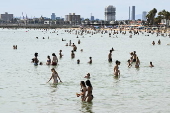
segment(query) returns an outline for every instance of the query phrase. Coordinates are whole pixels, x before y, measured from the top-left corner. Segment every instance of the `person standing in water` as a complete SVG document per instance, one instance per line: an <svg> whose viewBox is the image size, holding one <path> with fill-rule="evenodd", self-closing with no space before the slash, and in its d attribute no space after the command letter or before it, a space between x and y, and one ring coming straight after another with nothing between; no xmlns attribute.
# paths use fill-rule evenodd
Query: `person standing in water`
<svg viewBox="0 0 170 113"><path fill-rule="evenodd" d="M92 64L92 57L89 57L90 61L87 63Z"/></svg>
<svg viewBox="0 0 170 113"><path fill-rule="evenodd" d="M140 62L139 58L137 57L136 61L135 68L139 68Z"/></svg>
<svg viewBox="0 0 170 113"><path fill-rule="evenodd" d="M81 93L76 93L77 97L81 96L82 101L85 101L86 90L87 90L86 86L84 81L82 81L80 82L81 90L80 89Z"/></svg>
<svg viewBox="0 0 170 113"><path fill-rule="evenodd" d="M52 75L48 82L47 82L48 83L52 78L54 81L53 81L53 84L57 84L58 83L58 79L60 80L60 82L62 82L59 76L58 76L58 73L55 70L54 68L51 69L52 72ZM59 78L57 79L57 78Z"/></svg>
<svg viewBox="0 0 170 113"><path fill-rule="evenodd" d="M155 66L151 63L153 62L150 62L150 66L148 67L153 67Z"/></svg>
<svg viewBox="0 0 170 113"><path fill-rule="evenodd" d="M47 56L47 60L46 64L49 65L51 64L51 60L50 56Z"/></svg>
<svg viewBox="0 0 170 113"><path fill-rule="evenodd" d="M153 40L152 45L155 45L155 42Z"/></svg>
<svg viewBox="0 0 170 113"><path fill-rule="evenodd" d="M62 56L63 56L61 52L63 51L61 50L60 49L59 54L60 58L62 58Z"/></svg>
<svg viewBox="0 0 170 113"><path fill-rule="evenodd" d="M115 77L119 77L120 75L119 67L120 63L120 61L116 60L115 64L116 62L116 64L114 68L114 73Z"/></svg>
<svg viewBox="0 0 170 113"><path fill-rule="evenodd" d="M162 44L161 43L160 38L158 41L158 45Z"/></svg>
<svg viewBox="0 0 170 113"><path fill-rule="evenodd" d="M37 57L38 57L38 53L35 53L34 55L35 57L33 58L33 62L35 66L37 66L39 62L38 58Z"/></svg>
<svg viewBox="0 0 170 113"><path fill-rule="evenodd" d="M89 79L88 81L87 79L86 84L88 86L87 89L87 94L85 98L86 103L87 102L91 102L93 100L93 96L92 92L93 88Z"/></svg>
<svg viewBox="0 0 170 113"><path fill-rule="evenodd" d="M55 65L53 66L57 65L58 61L58 59L56 55L55 54L55 53L52 54L53 58L52 61L52 65Z"/></svg>
<svg viewBox="0 0 170 113"><path fill-rule="evenodd" d="M73 50L71 52L71 58L75 58L75 54Z"/></svg>
<svg viewBox="0 0 170 113"><path fill-rule="evenodd" d="M108 61L111 62L112 62L112 50L110 50L110 52L108 56Z"/></svg>

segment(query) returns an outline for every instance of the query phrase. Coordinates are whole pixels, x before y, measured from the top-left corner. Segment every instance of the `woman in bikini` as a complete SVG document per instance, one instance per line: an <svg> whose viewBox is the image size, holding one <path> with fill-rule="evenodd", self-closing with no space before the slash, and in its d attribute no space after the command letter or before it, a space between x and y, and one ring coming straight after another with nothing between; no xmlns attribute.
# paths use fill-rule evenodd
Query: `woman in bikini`
<svg viewBox="0 0 170 113"><path fill-rule="evenodd" d="M49 65L51 64L51 60L50 56L47 56L47 60L46 64Z"/></svg>
<svg viewBox="0 0 170 113"><path fill-rule="evenodd" d="M52 54L53 58L52 61L52 65L55 65L53 66L57 65L58 61L57 56L56 57L55 53Z"/></svg>
<svg viewBox="0 0 170 113"><path fill-rule="evenodd" d="M81 93L76 93L77 97L81 96L82 101L85 101L86 90L87 90L86 86L84 81L82 81L80 82L81 90L80 89Z"/></svg>
<svg viewBox="0 0 170 113"><path fill-rule="evenodd" d="M88 79L86 82L87 87L88 85L87 90L87 94L85 98L86 103L87 102L91 102L93 100L93 96L92 92L93 88L90 81Z"/></svg>
<svg viewBox="0 0 170 113"><path fill-rule="evenodd" d="M53 84L57 84L58 83L58 79L60 80L60 82L62 82L59 76L58 76L58 73L55 70L54 68L51 69L52 72L52 75L51 77L47 83L53 78L54 81L53 81ZM58 78L58 79L57 78Z"/></svg>

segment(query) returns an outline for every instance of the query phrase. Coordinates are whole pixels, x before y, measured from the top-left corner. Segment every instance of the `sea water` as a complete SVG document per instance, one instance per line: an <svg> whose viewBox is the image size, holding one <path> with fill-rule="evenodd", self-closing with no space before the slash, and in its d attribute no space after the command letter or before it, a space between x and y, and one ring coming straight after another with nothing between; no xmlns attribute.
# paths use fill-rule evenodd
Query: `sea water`
<svg viewBox="0 0 170 113"><path fill-rule="evenodd" d="M133 37L129 39L129 32L125 35L119 34L113 35L109 38L109 34L103 34L99 33L94 35L88 34L84 34L78 38L74 31L71 35L63 29L52 30L22 29L0 29L0 66L1 64L0 73L0 112L3 113L114 113L138 113L136 112L145 113L169 113L170 111L170 66L170 47L166 44L170 42L170 38L166 37L156 36L156 34L150 34L150 36L144 36L148 34L133 35ZM91 74L90 80L92 84L94 98L91 103L81 102L81 98L76 97L76 93L80 91L80 81L87 81L84 77L87 73ZM130 57L129 53L135 51L141 62L139 70L135 68L134 65L130 68L128 68L127 61ZM51 77L51 68L55 68L59 75L63 83L59 83L58 85L53 85L52 82L46 83ZM45 65L48 55L52 56L52 52L57 54L59 61L57 66L49 66ZM116 60L119 60L121 63L119 67L120 73L120 79L115 79L113 75L113 70ZM64 45L70 40L78 47L77 52L75 52L75 58L71 60L71 50L74 48ZM39 61L43 62L43 65L34 66L31 62L35 52L38 52L38 57ZM113 63L108 63L108 56L109 52L112 47L116 50L112 52ZM152 41L158 42L159 38L161 41L161 45L152 45ZM91 65L87 63L91 55L93 62ZM149 66L149 61L152 61L155 67L151 68ZM63 58L59 58L59 50L62 50ZM17 45L19 49L13 49L13 45ZM77 64L77 59L80 59L80 64ZM80 38L81 44L77 43ZM62 38L67 40L62 42ZM83 52L79 51L83 48Z"/></svg>

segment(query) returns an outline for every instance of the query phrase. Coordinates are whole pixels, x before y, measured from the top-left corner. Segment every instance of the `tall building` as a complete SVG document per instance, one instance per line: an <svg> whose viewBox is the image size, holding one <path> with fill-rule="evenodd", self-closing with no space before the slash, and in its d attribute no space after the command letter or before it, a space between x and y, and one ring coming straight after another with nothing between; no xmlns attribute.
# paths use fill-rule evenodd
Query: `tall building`
<svg viewBox="0 0 170 113"><path fill-rule="evenodd" d="M130 5L129 7L129 21L130 19Z"/></svg>
<svg viewBox="0 0 170 113"><path fill-rule="evenodd" d="M132 13L131 20L135 20L135 6L132 6Z"/></svg>
<svg viewBox="0 0 170 113"><path fill-rule="evenodd" d="M144 11L142 13L142 20L145 21L146 21L146 17L147 13L148 12Z"/></svg>
<svg viewBox="0 0 170 113"><path fill-rule="evenodd" d="M51 18L51 20L56 20L56 16L55 13L52 13Z"/></svg>
<svg viewBox="0 0 170 113"><path fill-rule="evenodd" d="M4 21L11 21L13 18L13 14L8 14L8 12L5 12L5 14L0 14L0 19Z"/></svg>
<svg viewBox="0 0 170 113"><path fill-rule="evenodd" d="M116 17L116 8L114 6L110 5L106 7L105 10L105 21L115 21Z"/></svg>
<svg viewBox="0 0 170 113"><path fill-rule="evenodd" d="M80 15L75 15L75 13L71 13L73 14L69 13L69 15L65 15L65 21L69 21L71 24L80 24L81 22L81 20Z"/></svg>
<svg viewBox="0 0 170 113"><path fill-rule="evenodd" d="M91 21L94 21L94 16L91 16Z"/></svg>

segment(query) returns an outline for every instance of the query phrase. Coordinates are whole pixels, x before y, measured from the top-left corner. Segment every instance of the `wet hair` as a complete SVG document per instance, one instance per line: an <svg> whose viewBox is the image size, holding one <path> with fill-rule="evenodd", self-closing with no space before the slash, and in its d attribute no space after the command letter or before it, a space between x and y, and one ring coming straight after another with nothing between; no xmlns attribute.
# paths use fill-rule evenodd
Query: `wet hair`
<svg viewBox="0 0 170 113"><path fill-rule="evenodd" d="M112 50L109 51L112 52Z"/></svg>
<svg viewBox="0 0 170 113"><path fill-rule="evenodd" d="M83 81L81 81L82 86L85 87L86 87L85 82Z"/></svg>
<svg viewBox="0 0 170 113"><path fill-rule="evenodd" d="M91 83L88 79L86 82L86 84L87 86L92 87Z"/></svg>
<svg viewBox="0 0 170 113"><path fill-rule="evenodd" d="M93 57L88 57L91 59Z"/></svg>
<svg viewBox="0 0 170 113"><path fill-rule="evenodd" d="M130 62L130 60L126 61L129 62Z"/></svg>
<svg viewBox="0 0 170 113"><path fill-rule="evenodd" d="M149 63L152 64L152 62Z"/></svg>
<svg viewBox="0 0 170 113"><path fill-rule="evenodd" d="M52 56L56 56L55 53L52 53Z"/></svg>

